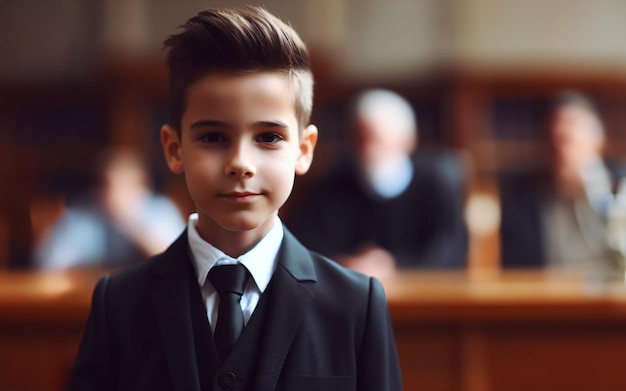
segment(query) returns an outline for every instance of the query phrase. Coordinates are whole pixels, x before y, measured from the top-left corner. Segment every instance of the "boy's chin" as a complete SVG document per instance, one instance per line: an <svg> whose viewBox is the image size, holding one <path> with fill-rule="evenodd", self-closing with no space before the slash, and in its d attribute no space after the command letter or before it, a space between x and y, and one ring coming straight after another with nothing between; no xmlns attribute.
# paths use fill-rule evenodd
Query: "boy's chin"
<svg viewBox="0 0 626 391"><path fill-rule="evenodd" d="M261 230L268 230L272 227L274 219L274 214L264 219L257 217L244 217L236 219L231 219L227 221L223 221L220 225L224 230L230 232L234 233L239 232L243 233L256 231Z"/></svg>
<svg viewBox="0 0 626 391"><path fill-rule="evenodd" d="M241 222L229 224L222 225L222 228L226 231L234 233L240 232L242 233L254 231L260 229L263 225L254 222L246 221L245 222Z"/></svg>

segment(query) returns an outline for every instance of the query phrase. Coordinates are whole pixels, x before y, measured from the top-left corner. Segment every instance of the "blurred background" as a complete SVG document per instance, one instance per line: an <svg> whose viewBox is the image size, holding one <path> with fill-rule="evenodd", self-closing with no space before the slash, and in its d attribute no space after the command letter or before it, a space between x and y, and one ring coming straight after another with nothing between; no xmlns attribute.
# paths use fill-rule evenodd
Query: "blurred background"
<svg viewBox="0 0 626 391"><path fill-rule="evenodd" d="M310 47L316 81L313 122L322 130L313 173L301 179L291 202L282 210L286 218L302 193L328 168L345 141L347 106L356 92L369 87L386 87L406 97L415 108L419 124L420 146L454 148L468 154L471 163L472 189L496 194L498 175L513 171L533 170L545 163L545 131L542 120L548 99L561 89L576 89L592 97L600 108L609 140L609 153L626 157L626 50L620 38L626 35L626 2L618 0L589 1L585 0L514 1L486 0L297 0L293 1L267 0L262 3L272 12L293 25ZM164 164L159 145L159 128L167 119L167 76L161 48L163 39L192 14L207 6L238 6L250 1L199 1L131 0L125 1L27 0L2 2L0 6L0 53L0 184L0 265L7 267L30 267L32 248L59 215L63 203L93 183L93 157L109 147L127 147L147 156L153 186L175 202L184 216L192 209L179 177L170 176ZM472 209L470 229L479 234L493 229L498 217L492 212ZM482 247L484 263L497 263L497 249Z"/></svg>
<svg viewBox="0 0 626 391"><path fill-rule="evenodd" d="M386 88L407 98L417 115L420 148L453 150L463 156L467 181L464 216L469 231L468 270L499 270L502 263L500 235L503 185L522 175L544 172L551 163L550 139L545 120L556 92L575 90L594 100L606 134L606 154L619 159L626 158L626 7L626 0L272 0L258 1L134 0L9 0L0 3L0 269L39 269L36 247L46 239L69 205L98 185L97 165L110 149L132 150L142 157L150 189L171 201L184 220L193 209L182 178L169 173L163 160L158 130L168 119L168 82L161 42L179 25L204 7L260 4L295 28L310 48L316 85L312 122L320 128L320 139L311 173L297 180L293 196L280 213L287 222L305 195L330 169L346 148L350 102L357 93L369 88ZM36 279L34 291L19 290L25 276L0 278L0 292L29 294L64 292L72 286L65 280ZM415 382L431 378L431 389L508 389L489 385L469 372L447 388L438 383L442 378L427 372ZM70 363L82 322L87 298L76 299L81 305L63 351ZM460 368L455 355L461 350L449 334L438 335L446 347L439 357L450 370ZM0 329L32 320L10 305ZM566 285L557 298L583 294L586 307L590 286L576 287ZM462 358L476 367L491 362L481 349L477 357L467 355ZM534 301L544 292L548 297L563 286L548 285L529 294ZM17 350L32 344L31 335L22 334L12 346ZM474 332L462 347L477 347L484 339ZM605 345L626 342L626 336L615 332ZM425 346L415 343L401 352L410 356ZM51 372L48 377L62 382L66 373ZM461 305L466 303L463 289L446 298L459 296ZM95 279L90 279L81 294L89 293ZM513 285L515 294L525 290L530 286ZM520 319L505 310L502 319ZM441 287L424 278L423 283L432 288ZM17 380L6 390L21 389ZM507 307L498 301L496 312ZM443 325L451 332L450 320ZM524 356L532 363L533 354ZM531 311L529 318L540 316Z"/></svg>

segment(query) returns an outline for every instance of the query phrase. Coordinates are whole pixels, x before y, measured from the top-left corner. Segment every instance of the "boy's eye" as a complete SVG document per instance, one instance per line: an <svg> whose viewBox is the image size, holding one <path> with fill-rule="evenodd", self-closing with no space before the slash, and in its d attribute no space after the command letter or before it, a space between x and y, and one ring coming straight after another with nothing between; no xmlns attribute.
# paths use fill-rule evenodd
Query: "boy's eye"
<svg viewBox="0 0 626 391"><path fill-rule="evenodd" d="M258 136L257 139L258 142L270 144L274 144L284 139L283 138L282 136L276 133L266 132L268 133L263 133Z"/></svg>
<svg viewBox="0 0 626 391"><path fill-rule="evenodd" d="M212 132L204 134L198 139L201 141L207 143L219 143L225 141L225 139L224 135L218 132Z"/></svg>

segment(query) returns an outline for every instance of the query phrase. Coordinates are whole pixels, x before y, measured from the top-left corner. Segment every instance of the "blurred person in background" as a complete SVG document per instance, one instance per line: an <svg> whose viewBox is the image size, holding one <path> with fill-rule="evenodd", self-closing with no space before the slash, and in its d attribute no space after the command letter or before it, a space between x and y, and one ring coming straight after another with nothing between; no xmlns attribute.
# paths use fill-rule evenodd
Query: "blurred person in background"
<svg viewBox="0 0 626 391"><path fill-rule="evenodd" d="M370 275L384 277L391 274L398 268L462 268L466 264L468 236L463 216L465 193L464 169L459 155L442 151L416 152L418 144L417 122L412 106L400 95L388 90L375 89L365 91L357 97L353 108L351 150L328 175L315 185L295 214L291 227L305 245L347 266Z"/></svg>
<svg viewBox="0 0 626 391"><path fill-rule="evenodd" d="M550 151L549 170L545 174L537 176L517 176L501 182L501 197L502 213L501 236L502 263L504 267L543 267L587 270L605 268L608 272L619 266L621 256L608 242L608 224L622 180L626 175L626 167L623 163L605 156L606 137L604 127L595 104L587 97L577 92L561 92L552 101L547 120Z"/></svg>
<svg viewBox="0 0 626 391"><path fill-rule="evenodd" d="M167 198L153 192L145 163L140 156L130 150L115 149L107 152L98 161L96 169L97 185L89 193L78 196L76 200L71 201L61 217L41 239L35 248L35 261L37 267L47 270L55 270L71 268L111 268L122 267L162 251L184 230L185 223L176 206Z"/></svg>

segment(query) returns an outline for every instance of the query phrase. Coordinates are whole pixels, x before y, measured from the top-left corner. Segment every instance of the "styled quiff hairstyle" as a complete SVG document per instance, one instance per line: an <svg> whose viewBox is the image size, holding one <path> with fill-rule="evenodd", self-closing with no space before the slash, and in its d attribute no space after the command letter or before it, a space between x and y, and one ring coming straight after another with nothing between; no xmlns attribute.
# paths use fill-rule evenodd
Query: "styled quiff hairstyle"
<svg viewBox="0 0 626 391"><path fill-rule="evenodd" d="M211 9L202 11L180 26L181 31L168 37L164 42L164 48L168 50L167 60L170 76L170 124L180 134L182 117L186 107L186 93L189 86L207 74L216 72L235 73L248 73L268 71L284 72L290 79L293 87L296 116L300 130L307 126L311 117L313 94L313 79L309 64L308 53L305 45L296 32L288 25L261 7L248 6L243 8L229 9Z"/></svg>

